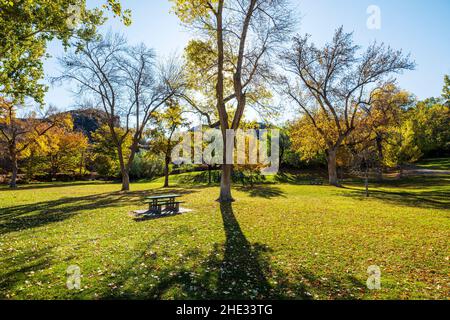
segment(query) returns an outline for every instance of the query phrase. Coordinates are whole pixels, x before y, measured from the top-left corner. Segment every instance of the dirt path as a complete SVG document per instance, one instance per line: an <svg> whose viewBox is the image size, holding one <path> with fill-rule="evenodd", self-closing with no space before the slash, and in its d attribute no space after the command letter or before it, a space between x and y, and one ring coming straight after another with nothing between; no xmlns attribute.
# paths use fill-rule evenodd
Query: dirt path
<svg viewBox="0 0 450 320"><path fill-rule="evenodd" d="M407 175L450 175L450 170L445 170L427 169L421 168L414 166L409 167L404 169L404 174Z"/></svg>

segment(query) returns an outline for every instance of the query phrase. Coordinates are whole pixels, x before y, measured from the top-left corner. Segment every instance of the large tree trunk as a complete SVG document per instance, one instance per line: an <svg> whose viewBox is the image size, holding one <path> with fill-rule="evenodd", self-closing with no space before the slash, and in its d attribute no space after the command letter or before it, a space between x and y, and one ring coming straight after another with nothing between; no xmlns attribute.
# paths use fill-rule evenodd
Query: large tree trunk
<svg viewBox="0 0 450 320"><path fill-rule="evenodd" d="M231 191L231 178L233 167L231 164L223 164L222 167L221 184L219 201L224 203L227 202L232 202L235 200L232 198Z"/></svg>
<svg viewBox="0 0 450 320"><path fill-rule="evenodd" d="M12 174L10 184L10 188L17 188L17 183L18 167L17 156L16 152L14 148L10 148L10 155L12 170Z"/></svg>
<svg viewBox="0 0 450 320"><path fill-rule="evenodd" d="M122 173L122 191L129 191L130 189L130 181L129 174L127 170L123 170Z"/></svg>
<svg viewBox="0 0 450 320"><path fill-rule="evenodd" d="M129 191L130 189L129 169L129 166L126 166L125 163L123 155L122 147L119 143L118 146L118 154L121 171L122 179L122 186L121 191Z"/></svg>
<svg viewBox="0 0 450 320"><path fill-rule="evenodd" d="M233 165L229 160L227 155L229 146L227 141L226 130L222 130L223 138L223 159L221 179L220 194L218 201L222 203L234 202L231 192L232 175Z"/></svg>
<svg viewBox="0 0 450 320"><path fill-rule="evenodd" d="M337 164L336 160L337 154L337 150L335 149L329 149L327 153L328 170L329 180L329 184L335 186L340 186L338 179L337 168Z"/></svg>

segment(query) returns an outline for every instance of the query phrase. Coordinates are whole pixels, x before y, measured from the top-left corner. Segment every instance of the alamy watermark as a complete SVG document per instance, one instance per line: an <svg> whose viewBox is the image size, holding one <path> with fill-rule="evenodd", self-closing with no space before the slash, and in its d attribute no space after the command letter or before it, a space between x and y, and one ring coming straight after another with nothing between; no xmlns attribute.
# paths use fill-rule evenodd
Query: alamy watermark
<svg viewBox="0 0 450 320"><path fill-rule="evenodd" d="M381 270L379 266L373 265L368 267L367 272L369 276L366 282L367 288L370 290L380 290L381 288Z"/></svg>
<svg viewBox="0 0 450 320"><path fill-rule="evenodd" d="M67 25L69 29L74 29L81 23L82 19L82 10L80 5L70 5L67 9L67 14L68 16L66 20Z"/></svg>
<svg viewBox="0 0 450 320"><path fill-rule="evenodd" d="M72 265L67 268L66 273L67 277L66 281L66 285L69 290L79 290L81 287L81 270L79 266L75 265Z"/></svg>
<svg viewBox="0 0 450 320"><path fill-rule="evenodd" d="M258 165L261 169L261 173L265 175L275 174L279 171L280 153L280 131L276 129L265 129L237 130L227 129L224 138L221 130L217 129L209 129L205 131L197 130L176 135L175 139L180 139L181 141L172 151L172 162L177 165L184 164L195 164L199 165L203 164L214 165L230 164L237 165ZM224 149L227 151L224 156Z"/></svg>
<svg viewBox="0 0 450 320"><path fill-rule="evenodd" d="M370 5L367 9L367 13L369 16L366 23L368 29L373 30L380 30L382 22L381 17L381 9L379 6L375 5Z"/></svg>

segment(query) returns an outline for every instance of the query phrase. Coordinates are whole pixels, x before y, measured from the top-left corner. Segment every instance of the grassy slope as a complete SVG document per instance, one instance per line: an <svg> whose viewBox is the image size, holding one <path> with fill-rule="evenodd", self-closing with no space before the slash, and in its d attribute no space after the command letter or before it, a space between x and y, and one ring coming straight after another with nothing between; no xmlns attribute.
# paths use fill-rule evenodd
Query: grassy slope
<svg viewBox="0 0 450 320"><path fill-rule="evenodd" d="M324 186L309 186L289 184L264 185L254 189L235 188L234 195L237 201L232 207L219 205L214 200L218 192L218 187L188 187L169 190L184 193L185 207L193 209L191 213L153 220L136 221L128 212L145 207L140 198L159 191L160 182L133 184L133 191L128 194L118 193L119 185L101 183L28 186L16 191L0 189L0 298L20 299L53 298L252 298L342 299L355 298L371 299L450 298L448 282L449 268L450 204L449 199L450 181L448 177L429 177L378 186L370 199L364 199L357 187L340 189ZM81 266L83 291L70 291L65 288L66 270L71 265ZM371 264L380 266L382 273L382 291L366 290L367 269Z"/></svg>

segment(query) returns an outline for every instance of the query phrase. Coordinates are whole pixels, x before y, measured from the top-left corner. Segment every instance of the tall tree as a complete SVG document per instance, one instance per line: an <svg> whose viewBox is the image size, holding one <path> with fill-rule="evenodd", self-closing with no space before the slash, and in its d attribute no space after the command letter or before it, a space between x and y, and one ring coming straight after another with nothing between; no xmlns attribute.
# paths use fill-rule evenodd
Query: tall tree
<svg viewBox="0 0 450 320"><path fill-rule="evenodd" d="M191 42L190 46L200 47L208 59L204 69L205 78L209 78L214 84L216 110L223 138L223 160L219 201L224 202L234 201L231 194L231 183L232 165L226 163L227 152L226 133L227 129L238 129L246 107L251 101L252 95L272 77L274 54L286 40L290 33L293 21L286 0L172 0L176 14L184 24L196 30L200 38Z"/></svg>
<svg viewBox="0 0 450 320"><path fill-rule="evenodd" d="M61 40L65 46L69 46L69 40L73 38L84 39L92 37L96 31L96 27L105 21L102 10L97 8L88 10L85 0L0 0L0 95L10 99L14 104L22 103L26 97L30 97L41 104L47 87L39 81L43 78L43 61L46 56L46 47L48 42L55 38ZM103 9L109 9L116 15L121 17L125 24L130 24L130 12L122 9L118 0L106 0Z"/></svg>
<svg viewBox="0 0 450 320"><path fill-rule="evenodd" d="M412 70L414 66L409 57L382 44L373 43L363 54L359 55L359 47L353 44L352 33L345 33L342 27L336 31L332 41L321 48L317 48L314 44L310 43L308 35L295 37L292 49L286 51L281 55L284 65L284 69L290 73L290 77L284 77L284 91L308 118L311 123L325 142L328 167L329 181L331 185L339 186L336 164L336 156L339 148L347 137L355 130L359 112L363 110L369 110L372 106L373 92L383 85L388 76L406 70ZM316 122L316 118L319 113L327 121L321 121L328 126L332 125L333 134L329 135L321 124Z"/></svg>
<svg viewBox="0 0 450 320"><path fill-rule="evenodd" d="M107 123L116 146L121 170L123 191L128 191L130 187L129 172L145 129L157 110L165 104L168 100L181 92L183 87L183 75L175 59L170 60L165 64L157 65L154 53L142 44L134 47L129 46L124 38L119 35L108 34L104 37L99 37L92 41L85 42L82 48L66 55L59 60L65 71L62 76L54 79L54 81L66 80L73 81L78 84L78 92L80 96L89 96L96 100L99 107L106 113ZM129 136L133 137L129 154L125 156L124 143ZM117 130L117 120L123 128L123 133Z"/></svg>

